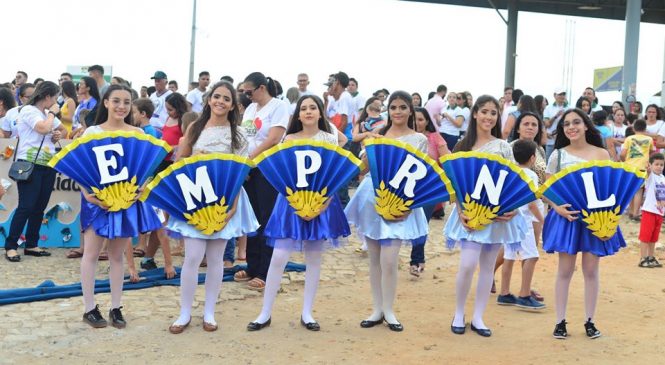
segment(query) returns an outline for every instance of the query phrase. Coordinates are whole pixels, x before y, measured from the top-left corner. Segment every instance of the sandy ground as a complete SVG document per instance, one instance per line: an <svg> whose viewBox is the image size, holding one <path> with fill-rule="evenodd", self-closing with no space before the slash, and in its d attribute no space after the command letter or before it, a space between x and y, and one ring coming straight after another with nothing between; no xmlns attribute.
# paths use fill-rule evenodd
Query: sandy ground
<svg viewBox="0 0 665 365"><path fill-rule="evenodd" d="M303 288L303 274L286 274L276 303L271 326L259 332L247 332L244 327L260 312L261 296L244 288L241 283L224 283L216 315L221 330L213 333L203 332L201 325L203 286L198 287L192 324L182 335L171 335L167 329L178 313L179 288L165 287L127 292L123 298L128 327L122 331L111 327L95 330L81 322L82 306L80 297L0 307L0 363L28 364L55 363L129 363L339 364L438 364L455 362L489 364L562 364L579 363L614 364L665 363L663 324L665 289L665 269L638 269L637 224L627 222L624 217L623 227L629 246L618 254L601 260L601 289L595 322L604 336L590 341L584 334L583 282L579 263L571 286L567 319L570 336L568 340L554 340L551 334L555 321L553 293L557 256L544 254L537 266L533 285L545 296L546 309L541 313L531 313L496 305L496 295L491 296L484 320L494 333L491 338L483 338L470 331L461 336L451 334L449 327L454 309L454 286L459 252L448 252L443 248L442 221L431 221L433 233L426 250L428 260L425 274L417 280L408 274L408 247L403 247L396 307L398 316L406 329L400 333L391 332L385 325L363 330L358 323L372 311L367 269L367 257L354 251L358 243L354 238L348 247L327 253L314 314L323 329L317 333L307 331L298 324ZM78 260L65 259L63 250L55 250L52 258L25 258L21 265L0 262L0 288L34 286L48 277L61 284L78 281ZM109 294L97 295L103 315L108 314ZM512 282L514 291L518 289L521 269L516 265ZM475 288L472 288L467 307L467 321L472 312ZM99 278L105 278L106 263L99 267ZM658 250L656 256L665 262L665 252ZM293 255L293 261L302 261L301 255Z"/></svg>

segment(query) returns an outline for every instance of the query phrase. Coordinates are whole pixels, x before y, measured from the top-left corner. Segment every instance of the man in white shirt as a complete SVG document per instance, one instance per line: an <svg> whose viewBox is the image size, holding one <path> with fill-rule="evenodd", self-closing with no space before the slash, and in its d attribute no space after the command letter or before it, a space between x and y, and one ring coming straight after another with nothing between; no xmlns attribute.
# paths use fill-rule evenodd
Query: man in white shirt
<svg viewBox="0 0 665 365"><path fill-rule="evenodd" d="M151 79L154 79L154 83L156 91L149 96L155 108L154 112L150 120L150 124L161 131L169 115L167 114L165 98L173 93L167 89L168 79L166 74L162 71L156 71Z"/></svg>
<svg viewBox="0 0 665 365"><path fill-rule="evenodd" d="M91 65L88 69L89 76L93 78L96 82L98 86L100 96L103 97L105 92L106 92L110 85L104 80L104 68L100 65Z"/></svg>
<svg viewBox="0 0 665 365"><path fill-rule="evenodd" d="M347 90L352 97L355 104L355 108L354 108L351 120L354 124L358 118L361 112L364 108L366 100L363 96L359 94L358 89L358 83L355 78L351 77L349 80L349 84Z"/></svg>
<svg viewBox="0 0 665 365"><path fill-rule="evenodd" d="M299 98L306 95L312 95L313 93L306 88L309 84L309 79L307 74L305 73L299 73L297 77L297 83L299 95Z"/></svg>
<svg viewBox="0 0 665 365"><path fill-rule="evenodd" d="M598 111L603 110L602 106L600 106L597 99L595 94L595 90L591 87L587 87L583 92L583 96L587 98L591 103L591 111L594 112Z"/></svg>
<svg viewBox="0 0 665 365"><path fill-rule="evenodd" d="M568 107L566 99L566 90L560 87L555 89L554 94L554 102L546 107L543 113L543 121L547 132L546 155L546 159L548 162L550 154L553 152L557 126L562 115Z"/></svg>
<svg viewBox="0 0 665 365"><path fill-rule="evenodd" d="M326 106L326 113L329 119L337 128L339 132L344 133L348 140L352 140L352 133L353 123L352 118L355 107L355 103L350 93L346 90L349 84L350 79L346 73L340 71L328 80L330 81L324 85L329 86L330 92L328 96L328 102ZM349 201L348 190L348 184L341 188L338 192L342 205L346 205ZM350 144L347 142L343 149L351 150Z"/></svg>
<svg viewBox="0 0 665 365"><path fill-rule="evenodd" d="M210 75L208 71L203 71L199 73L198 82L198 87L192 90L187 94L186 98L187 102L191 105L191 111L199 113L203 110L203 97L207 90L207 88L210 82Z"/></svg>
<svg viewBox="0 0 665 365"><path fill-rule="evenodd" d="M426 102L425 107L429 114L432 120L438 128L441 124L441 120L442 118L441 114L446 107L445 97L447 93L447 87L442 84L437 87L435 95L430 99Z"/></svg>
<svg viewBox="0 0 665 365"><path fill-rule="evenodd" d="M504 94L503 96L504 100L503 111L501 115L501 127L502 129L510 113L516 110L515 105L513 101L513 87L508 86L504 88Z"/></svg>

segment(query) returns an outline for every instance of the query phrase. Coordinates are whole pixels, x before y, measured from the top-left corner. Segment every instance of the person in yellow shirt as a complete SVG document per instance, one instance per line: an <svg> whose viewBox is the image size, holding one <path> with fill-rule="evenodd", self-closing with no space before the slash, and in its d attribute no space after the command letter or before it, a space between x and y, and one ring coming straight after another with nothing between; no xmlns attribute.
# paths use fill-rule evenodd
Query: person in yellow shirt
<svg viewBox="0 0 665 365"><path fill-rule="evenodd" d="M649 156L654 150L654 144L653 139L646 134L646 120L639 119L634 122L633 127L635 134L626 138L622 146L620 158L630 166L638 168L642 170L646 170L649 160ZM639 214L643 192L643 188L640 188L633 198L629 210L629 219L637 221L641 220Z"/></svg>

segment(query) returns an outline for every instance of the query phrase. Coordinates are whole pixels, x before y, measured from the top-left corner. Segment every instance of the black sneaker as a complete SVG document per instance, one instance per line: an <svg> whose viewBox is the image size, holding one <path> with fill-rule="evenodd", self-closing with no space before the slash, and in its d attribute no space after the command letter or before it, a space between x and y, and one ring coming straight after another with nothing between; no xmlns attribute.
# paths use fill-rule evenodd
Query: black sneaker
<svg viewBox="0 0 665 365"><path fill-rule="evenodd" d="M121 307L113 309L111 309L109 313L109 318L110 316L112 326L116 328L121 329L126 327L126 322L121 312L121 308L123 308L122 305Z"/></svg>
<svg viewBox="0 0 665 365"><path fill-rule="evenodd" d="M144 270L150 270L157 269L158 267L155 262L154 259L149 259L146 261L142 261L140 265L140 267Z"/></svg>
<svg viewBox="0 0 665 365"><path fill-rule="evenodd" d="M593 322L592 323L590 317L584 325L586 333L586 334L590 339L594 339L599 337L601 336L601 332L596 328Z"/></svg>
<svg viewBox="0 0 665 365"><path fill-rule="evenodd" d="M87 323L94 328L102 328L107 326L107 322L102 316L99 310L98 305L96 305L95 308L88 312L83 314L83 321Z"/></svg>
<svg viewBox="0 0 665 365"><path fill-rule="evenodd" d="M663 265L660 263L658 261L654 256L652 256L648 258L650 266L650 267L655 268L661 268Z"/></svg>
<svg viewBox="0 0 665 365"><path fill-rule="evenodd" d="M568 336L566 325L567 322L563 319L560 323L556 324L553 334L554 338L559 339L566 339Z"/></svg>
<svg viewBox="0 0 665 365"><path fill-rule="evenodd" d="M643 257L638 265L638 267L645 268L650 268L653 267L649 264L651 264L649 257Z"/></svg>

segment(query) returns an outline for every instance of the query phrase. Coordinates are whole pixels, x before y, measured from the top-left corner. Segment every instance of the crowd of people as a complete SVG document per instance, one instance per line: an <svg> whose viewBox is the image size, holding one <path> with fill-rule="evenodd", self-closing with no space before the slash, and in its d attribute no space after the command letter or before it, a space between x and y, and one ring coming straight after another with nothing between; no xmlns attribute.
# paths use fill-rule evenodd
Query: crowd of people
<svg viewBox="0 0 665 365"><path fill-rule="evenodd" d="M645 186L634 197L628 211L629 219L641 221L640 238L642 245L639 266L646 268L662 267L653 254L665 210L665 179L662 174L665 158L658 152L665 147L665 110L654 104L632 103L628 109L619 101L601 107L593 89L587 87L572 106L565 90L557 87L550 96L531 96L516 88L506 87L501 98L483 95L475 100L469 91L450 92L441 84L425 98L418 93L381 89L366 98L358 91L358 80L341 71L329 75L326 92L320 98L308 90L309 76L299 73L295 86L284 90L280 82L255 71L237 84L227 75L211 86L211 74L203 70L184 95L178 92L178 84L161 71L153 72L154 86L134 91L128 81L114 75L107 84L102 66L92 65L88 75L74 83L71 73L62 73L57 83L38 79L29 84L27 74L20 70L12 82L0 85L0 124L5 138L17 138L15 159L35 162L32 180L17 183L19 202L5 242L5 259L20 263L19 238L25 227L24 255L46 257L52 254L37 245L44 211L57 173L46 164L59 149L58 140L117 130L134 131L162 139L175 149L158 166L156 174L180 159L201 153L231 153L253 159L277 144L294 139L311 139L336 144L362 158L366 139L391 138L408 144L435 159L459 151L478 151L498 155L519 165L537 186L562 169L579 162L603 160L624 161L627 165L650 172ZM123 254L128 258L131 280L138 280L132 257L140 255L142 269L156 269L155 254L161 246L167 278L175 277L171 255L184 255L180 315L168 329L175 334L183 332L190 322L198 267L207 264L204 330L216 331L215 308L224 269L232 267L235 260L247 262L247 269L235 273L234 279L264 293L263 309L246 328L254 332L271 324L272 308L288 258L293 250L304 250L307 267L301 324L310 331L321 329L312 314L325 242L351 233L343 229L316 240L296 240L281 236L279 227L295 217L284 216L284 201L259 169L252 169L233 215L255 216L255 221L238 224L232 236L205 236L171 223L162 211L161 221L140 231L139 246L132 248L130 237L106 237L93 228L94 217L105 213L103 204L91 193L83 191L81 215L82 247L69 251L68 258L81 257L81 274L85 309L83 319L95 328L108 325L94 301L94 276L97 260L111 260L111 324L122 329L126 323L120 310L123 274ZM451 332L464 335L467 325L464 310L474 272L480 268L470 329L485 338L493 334L483 320L498 268L502 266L497 303L534 311L545 309L544 299L531 285L540 249L560 255L555 290L556 322L554 338L567 338L566 308L569 288L578 252L581 256L585 285L586 335L592 339L601 336L593 321L598 294L600 257L617 252L626 242L613 240L603 252L565 239L549 240L542 234L547 211L573 223L581 213L551 202L538 200L515 211L504 214L482 231L470 231L467 218L454 205L443 232L450 243L461 247L460 263L456 281L456 310L451 321ZM391 331L404 330L393 309L397 287L398 253L404 243L412 245L409 273L417 278L425 269L425 250L430 218L443 216L443 203L416 209L393 221L380 218L374 210L371 178L367 175L342 187L322 218L355 226L369 257L373 312L359 324L365 329L386 322ZM522 284L516 296L509 291L513 263L522 258ZM518 250L504 248L504 244L522 242ZM168 235L180 242L172 253Z"/></svg>

